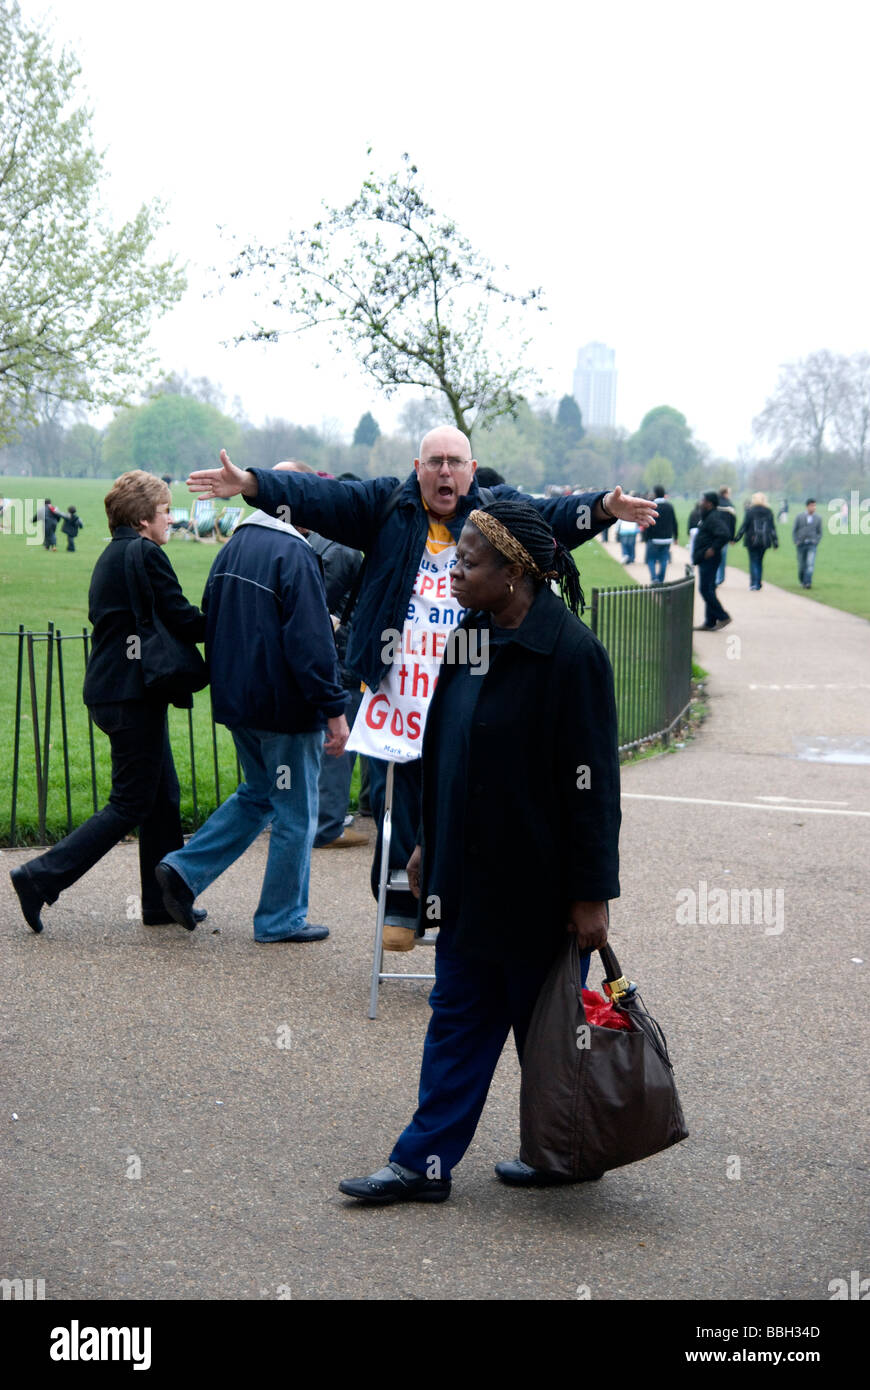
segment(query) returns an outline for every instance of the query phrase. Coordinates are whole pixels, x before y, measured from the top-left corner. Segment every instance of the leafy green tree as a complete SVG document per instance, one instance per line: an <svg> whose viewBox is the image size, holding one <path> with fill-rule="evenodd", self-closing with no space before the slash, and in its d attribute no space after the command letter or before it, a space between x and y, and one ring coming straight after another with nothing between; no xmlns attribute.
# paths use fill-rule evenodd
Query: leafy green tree
<svg viewBox="0 0 870 1390"><path fill-rule="evenodd" d="M159 223L159 205L142 206L133 219L114 231L99 201L103 157L93 148L89 111L77 102L76 85L81 69L68 50L55 57L48 33L23 21L17 0L0 0L0 307L0 442L13 437L23 420L34 419L38 392L61 400L96 404L125 400L143 366L143 350L153 316L179 299L187 282L172 260L153 262L147 258Z"/></svg>
<svg viewBox="0 0 870 1390"><path fill-rule="evenodd" d="M231 272L233 278L256 272L264 274L270 312L289 316L293 330L270 324L258 324L242 338L273 342L284 332L326 326L337 348L348 347L389 398L399 386L414 386L443 395L455 424L465 432L515 410L530 376L513 314L501 310L494 320L495 305L523 306L539 301L539 289L516 295L493 282L494 267L423 197L416 168L405 155L402 169L383 180L370 173L356 197L345 208L324 207L324 216L309 229L291 233L286 243L274 250L252 245L242 250ZM504 361L493 344L509 343L509 362Z"/></svg>
<svg viewBox="0 0 870 1390"><path fill-rule="evenodd" d="M567 447L572 447L580 443L585 433L580 409L575 398L571 395L566 394L559 401L556 417L556 427L564 439Z"/></svg>
<svg viewBox="0 0 870 1390"><path fill-rule="evenodd" d="M684 415L670 406L658 406L646 414L638 430L628 441L628 457L644 466L657 455L661 455L672 463L675 478L681 479L701 462L701 454L693 438Z"/></svg>
<svg viewBox="0 0 870 1390"><path fill-rule="evenodd" d="M354 446L373 447L381 433L379 425L370 412L365 412L361 417L357 425L352 441Z"/></svg>
<svg viewBox="0 0 870 1390"><path fill-rule="evenodd" d="M191 471L212 466L222 446L242 457L237 446L241 444L241 435L237 424L214 408L188 395L161 395L135 412L132 436L132 466L159 474L167 471L178 477L185 477Z"/></svg>
<svg viewBox="0 0 870 1390"><path fill-rule="evenodd" d="M673 485L675 477L675 470L670 460L661 454L656 454L645 467L643 473L643 480L649 490L660 483L668 492Z"/></svg>

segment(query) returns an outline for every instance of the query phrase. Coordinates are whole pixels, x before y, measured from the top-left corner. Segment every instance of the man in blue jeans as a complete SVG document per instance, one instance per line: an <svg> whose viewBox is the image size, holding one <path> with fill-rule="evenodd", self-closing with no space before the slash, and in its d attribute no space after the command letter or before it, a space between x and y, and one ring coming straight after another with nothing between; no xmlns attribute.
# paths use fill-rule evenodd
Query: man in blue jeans
<svg viewBox="0 0 870 1390"><path fill-rule="evenodd" d="M249 847L266 826L271 826L269 849L259 903L254 914L254 938L261 943L315 941L328 936L328 927L307 923L310 859L318 817L318 784L321 750L336 757L342 753L349 733L344 711L348 695L342 686L319 560L304 538L290 523L256 512L245 518L214 560L202 601L207 622L206 653L210 664L214 718L230 727L244 774L244 781L182 849L167 854L155 870L166 907L173 919L192 930L194 899Z"/></svg>

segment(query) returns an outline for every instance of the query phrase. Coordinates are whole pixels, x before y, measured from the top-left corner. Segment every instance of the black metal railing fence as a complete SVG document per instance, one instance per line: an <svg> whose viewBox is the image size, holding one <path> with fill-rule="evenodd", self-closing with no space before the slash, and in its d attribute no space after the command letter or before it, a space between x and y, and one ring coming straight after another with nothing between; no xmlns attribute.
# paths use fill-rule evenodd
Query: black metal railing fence
<svg viewBox="0 0 870 1390"><path fill-rule="evenodd" d="M47 632L0 632L0 719L6 735L4 805L0 807L0 845L41 844L63 837L106 802L110 785L110 758L107 740L94 738L94 725L80 697L91 639L87 629L66 635L49 623ZM590 626L608 650L614 670L620 748L623 752L651 739L667 738L688 709L691 697L694 574L689 566L684 579L658 586L592 590ZM194 697L193 710L170 710L170 729L182 797L182 816L186 829L196 829L242 778L230 732L214 722L208 690Z"/></svg>
<svg viewBox="0 0 870 1390"><path fill-rule="evenodd" d="M687 712L691 701L692 635L695 583L692 567L687 565L684 578L660 585L595 589L592 593L590 625L607 650L614 670L620 751L626 751L653 739L666 739Z"/></svg>

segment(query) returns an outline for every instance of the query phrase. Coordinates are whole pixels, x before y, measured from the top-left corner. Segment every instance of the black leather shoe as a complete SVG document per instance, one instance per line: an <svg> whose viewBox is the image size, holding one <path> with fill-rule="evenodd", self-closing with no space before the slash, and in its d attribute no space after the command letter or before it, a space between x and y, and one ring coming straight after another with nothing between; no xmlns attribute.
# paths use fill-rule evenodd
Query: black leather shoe
<svg viewBox="0 0 870 1390"><path fill-rule="evenodd" d="M175 919L165 914L143 914L143 925L148 926L158 926L175 924ZM206 919L208 914L206 909L198 908L194 907L191 912L196 923L200 923Z"/></svg>
<svg viewBox="0 0 870 1390"><path fill-rule="evenodd" d="M190 931L195 930L199 920L196 916L193 908L194 896L180 875L170 866L162 862L155 867L155 876L161 889L164 905L172 920Z"/></svg>
<svg viewBox="0 0 870 1390"><path fill-rule="evenodd" d="M565 1185L580 1181L598 1181L601 1175L588 1179L575 1179L533 1168L517 1158L509 1161L501 1161L495 1165L495 1172L501 1181L509 1185L527 1187L543 1187Z"/></svg>
<svg viewBox="0 0 870 1390"><path fill-rule="evenodd" d="M258 944L279 944L287 942L308 942L322 940L329 936L329 930L326 926L314 924L307 924L290 935L282 937L256 939Z"/></svg>
<svg viewBox="0 0 870 1390"><path fill-rule="evenodd" d="M35 888L23 865L10 871L10 878L19 900L22 912L27 923L34 932L38 934L44 930L40 915L41 909L45 901Z"/></svg>
<svg viewBox="0 0 870 1390"><path fill-rule="evenodd" d="M414 1174L391 1161L387 1166L365 1178L342 1180L339 1184L339 1190L344 1194L372 1204L383 1205L401 1201L442 1202L450 1196L451 1180L428 1178L424 1175Z"/></svg>

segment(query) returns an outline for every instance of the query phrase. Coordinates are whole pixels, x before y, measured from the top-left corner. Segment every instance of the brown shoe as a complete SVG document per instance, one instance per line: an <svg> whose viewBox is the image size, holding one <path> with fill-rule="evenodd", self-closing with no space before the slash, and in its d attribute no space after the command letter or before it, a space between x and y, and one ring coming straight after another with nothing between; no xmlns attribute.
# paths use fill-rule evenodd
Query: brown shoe
<svg viewBox="0 0 870 1390"><path fill-rule="evenodd" d="M405 952L414 948L416 937L416 929L385 924L383 934L383 946L385 950Z"/></svg>
<svg viewBox="0 0 870 1390"><path fill-rule="evenodd" d="M340 835L334 840L316 848L356 847L370 844L369 836L353 830L344 829Z"/></svg>

